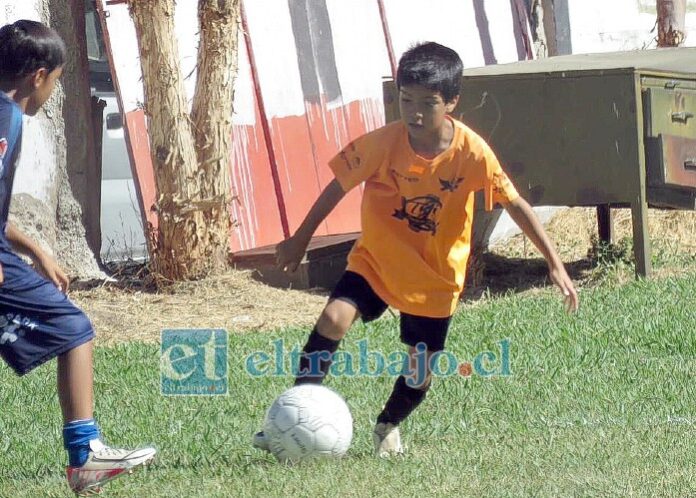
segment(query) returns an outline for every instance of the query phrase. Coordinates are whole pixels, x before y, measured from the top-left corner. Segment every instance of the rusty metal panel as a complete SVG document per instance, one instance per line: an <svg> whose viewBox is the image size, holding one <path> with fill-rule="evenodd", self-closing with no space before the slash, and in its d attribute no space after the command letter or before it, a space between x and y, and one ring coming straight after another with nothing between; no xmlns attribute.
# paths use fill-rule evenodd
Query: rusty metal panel
<svg viewBox="0 0 696 498"><path fill-rule="evenodd" d="M652 207L673 209L696 210L696 190L687 188L677 188L673 186L652 186L648 188L647 195L648 204Z"/></svg>
<svg viewBox="0 0 696 498"><path fill-rule="evenodd" d="M645 129L647 137L657 137L661 134L690 138L696 138L696 91L681 89L675 86L675 89L655 88L648 88L644 91L645 113Z"/></svg>
<svg viewBox="0 0 696 498"><path fill-rule="evenodd" d="M696 139L692 139L669 135L661 135L657 138L651 138L646 140L648 164L647 163L649 186L659 186L663 184L696 188Z"/></svg>

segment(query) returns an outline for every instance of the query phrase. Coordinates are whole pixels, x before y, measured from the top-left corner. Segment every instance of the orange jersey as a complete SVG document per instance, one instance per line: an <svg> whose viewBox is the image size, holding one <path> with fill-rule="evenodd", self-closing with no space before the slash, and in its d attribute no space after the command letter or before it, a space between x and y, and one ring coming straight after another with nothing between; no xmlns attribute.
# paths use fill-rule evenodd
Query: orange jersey
<svg viewBox="0 0 696 498"><path fill-rule="evenodd" d="M475 192L485 191L485 209L491 210L494 204L509 202L518 197L518 193L502 169L495 155L483 139L461 122L453 119L454 136L448 149L430 160L418 156L410 146L406 125L400 120L357 138L328 163L345 192L365 181L361 212L362 233L348 257L348 269L362 275L381 298L392 307L410 314L429 317L447 317L453 313L464 285L467 262L469 257Z"/></svg>

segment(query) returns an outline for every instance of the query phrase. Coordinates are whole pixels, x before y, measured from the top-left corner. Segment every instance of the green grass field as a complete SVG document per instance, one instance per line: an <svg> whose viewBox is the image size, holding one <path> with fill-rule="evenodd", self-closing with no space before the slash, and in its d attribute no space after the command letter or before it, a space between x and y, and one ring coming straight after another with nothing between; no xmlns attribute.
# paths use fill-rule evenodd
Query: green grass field
<svg viewBox="0 0 696 498"><path fill-rule="evenodd" d="M511 342L511 377L439 378L422 406L401 428L408 451L404 458L382 461L372 458L371 430L376 416L391 389L393 378L333 378L327 383L346 398L354 418L354 441L346 459L285 467L248 445L273 398L292 383L290 378L250 378L243 369L243 359L254 350L272 351L272 341L282 336L291 343L303 343L308 331L296 329L241 335L229 330L230 395L215 397L164 398L159 391L159 348L137 343L96 350L96 414L108 442L120 445L154 444L159 450L159 460L149 469L108 485L106 497L329 496L428 496L555 497L660 496L679 497L696 496L696 273L692 270L677 278L616 284L609 281L581 292L581 311L575 316L565 316L558 295L549 291L523 296L512 295L462 307L453 322L448 347L459 359L471 359L481 351L496 350L496 342L507 337ZM0 497L69 496L65 480L54 362L19 380L3 365L0 371ZM389 314L375 324L355 326L342 347L354 352L357 339L369 338L371 348L389 352L399 349L397 321Z"/></svg>

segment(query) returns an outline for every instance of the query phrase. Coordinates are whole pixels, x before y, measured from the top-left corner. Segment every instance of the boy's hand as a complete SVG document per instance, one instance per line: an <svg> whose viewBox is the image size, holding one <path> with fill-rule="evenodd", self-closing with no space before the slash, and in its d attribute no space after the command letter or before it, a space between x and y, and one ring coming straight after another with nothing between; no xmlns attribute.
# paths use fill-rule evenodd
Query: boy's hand
<svg viewBox="0 0 696 498"><path fill-rule="evenodd" d="M41 252L32 258L35 268L41 275L55 284L62 293L67 293L70 281L67 276L52 257L46 253Z"/></svg>
<svg viewBox="0 0 696 498"><path fill-rule="evenodd" d="M572 281L566 271L564 266L562 264L549 267L549 275L554 284L559 287L564 296L564 302L567 313L576 312L579 306L579 301L576 289L575 289Z"/></svg>
<svg viewBox="0 0 696 498"><path fill-rule="evenodd" d="M317 228L321 223L346 194L337 179L333 179L324 189L293 236L285 240L277 245L275 253L277 267L282 270L291 272L295 272L302 260L313 235Z"/></svg>
<svg viewBox="0 0 696 498"><path fill-rule="evenodd" d="M521 197L518 197L512 201L503 205L511 217L522 230L525 235L529 237L536 247L543 255L548 264L550 277L554 284L558 286L564 296L564 302L568 313L578 310L579 302L577 292L558 255L531 206Z"/></svg>
<svg viewBox="0 0 696 498"><path fill-rule="evenodd" d="M305 254L309 241L304 238L300 237L297 234L277 244L275 253L277 266L282 270L292 272L296 271Z"/></svg>

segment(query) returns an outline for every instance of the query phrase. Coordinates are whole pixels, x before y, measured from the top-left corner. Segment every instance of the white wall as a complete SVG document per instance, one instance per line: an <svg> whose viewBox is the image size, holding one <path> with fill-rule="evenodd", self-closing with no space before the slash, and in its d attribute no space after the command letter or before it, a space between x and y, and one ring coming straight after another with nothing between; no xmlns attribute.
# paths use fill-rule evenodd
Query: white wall
<svg viewBox="0 0 696 498"><path fill-rule="evenodd" d="M657 37L655 0L569 0L569 12L573 53L586 53L630 50L656 47L655 38ZM696 46L696 1L688 0L686 23L687 37L684 46Z"/></svg>
<svg viewBox="0 0 696 498"><path fill-rule="evenodd" d="M476 67L484 65L484 60L479 32L476 23L475 13L472 1L434 0L384 0L385 7L397 60L413 43L427 41L435 41L451 48L458 52L466 67ZM499 63L517 61L517 52L513 29L513 19L510 1L486 0L484 4L489 24L489 28L495 54Z"/></svg>

